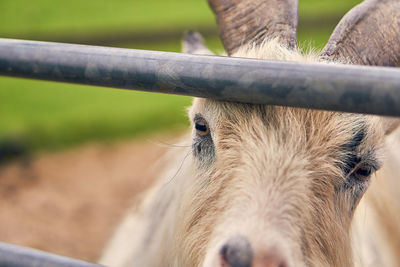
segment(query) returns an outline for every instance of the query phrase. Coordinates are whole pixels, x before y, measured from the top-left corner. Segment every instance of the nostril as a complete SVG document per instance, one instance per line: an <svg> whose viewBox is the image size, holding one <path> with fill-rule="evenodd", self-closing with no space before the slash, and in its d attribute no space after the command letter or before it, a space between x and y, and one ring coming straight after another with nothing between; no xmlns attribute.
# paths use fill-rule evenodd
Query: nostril
<svg viewBox="0 0 400 267"><path fill-rule="evenodd" d="M252 249L250 243L245 237L241 236L236 236L229 239L222 247L220 251L221 261L221 266L226 267L250 267L252 263L253 255Z"/></svg>

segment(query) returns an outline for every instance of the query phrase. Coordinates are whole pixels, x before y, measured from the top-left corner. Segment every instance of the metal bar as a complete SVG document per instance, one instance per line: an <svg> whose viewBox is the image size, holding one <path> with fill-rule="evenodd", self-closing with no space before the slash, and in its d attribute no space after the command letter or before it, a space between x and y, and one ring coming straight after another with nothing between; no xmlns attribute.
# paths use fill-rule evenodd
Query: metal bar
<svg viewBox="0 0 400 267"><path fill-rule="evenodd" d="M400 116L400 70L392 68L341 65L316 63L316 64L247 59L148 51L53 43L0 39L0 75L12 76L110 87L209 98L220 100L259 104L266 104L349 112L396 116Z"/></svg>
<svg viewBox="0 0 400 267"><path fill-rule="evenodd" d="M83 267L100 267L103 265L94 264L85 262L80 260L72 259L65 257L37 250L4 243L0 242L0 266L21 267Z"/></svg>

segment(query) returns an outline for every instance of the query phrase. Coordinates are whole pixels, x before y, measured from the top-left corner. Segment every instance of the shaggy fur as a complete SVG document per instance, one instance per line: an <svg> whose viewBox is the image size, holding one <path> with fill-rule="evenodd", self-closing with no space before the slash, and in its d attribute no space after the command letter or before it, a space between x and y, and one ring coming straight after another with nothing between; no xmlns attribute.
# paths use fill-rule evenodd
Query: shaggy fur
<svg viewBox="0 0 400 267"><path fill-rule="evenodd" d="M194 129L191 138L185 139L185 143L192 142L192 152L185 148L173 155L167 156L174 159L164 176L153 188L140 208L133 210L122 223L100 262L110 266L221 266L219 252L229 238L239 235L249 240L255 256L253 264L272 252L280 258L285 266L399 266L400 237L399 200L394 198L396 192L400 197L398 181L389 177L399 174L398 170L390 173L390 168L398 167L399 151L391 157L392 163L366 180L357 180L352 173L363 163L377 170L382 167L385 137L397 127L397 120L385 119L373 116L281 107L220 102L207 99L195 99L189 113L193 125L199 118L209 124L210 134L206 136L199 136ZM303 55L298 51L289 50L274 41L265 42L261 47L243 47L234 56L288 61L317 62L318 58L311 54ZM361 202L360 207L356 208L371 180L373 188ZM387 139L389 144L395 140Z"/></svg>

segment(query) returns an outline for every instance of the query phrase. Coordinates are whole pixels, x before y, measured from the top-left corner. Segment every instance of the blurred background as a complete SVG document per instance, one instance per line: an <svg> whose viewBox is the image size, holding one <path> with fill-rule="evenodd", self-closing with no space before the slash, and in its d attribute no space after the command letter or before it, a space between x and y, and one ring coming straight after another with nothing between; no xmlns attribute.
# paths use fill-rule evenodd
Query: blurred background
<svg viewBox="0 0 400 267"><path fill-rule="evenodd" d="M115 225L132 202L136 193L144 189L154 176L150 168L165 149L162 145L188 127L185 109L191 102L191 98L30 80L0 77L0 240L33 247L69 256L95 261ZM0 38L13 38L177 52L181 50L181 38L185 30L195 30L203 34L209 47L216 53L223 52L213 16L205 0L103 0L89 1L71 0L67 1L55 0L0 0ZM298 38L300 46L306 49L321 49L342 16L361 0L300 0Z"/></svg>

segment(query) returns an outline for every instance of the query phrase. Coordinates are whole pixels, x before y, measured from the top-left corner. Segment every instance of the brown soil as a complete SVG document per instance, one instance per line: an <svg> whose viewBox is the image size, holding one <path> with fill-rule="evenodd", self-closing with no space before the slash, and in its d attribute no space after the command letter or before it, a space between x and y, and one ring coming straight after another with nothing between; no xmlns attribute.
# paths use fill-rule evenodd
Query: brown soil
<svg viewBox="0 0 400 267"><path fill-rule="evenodd" d="M154 164L167 148L148 141L132 141L113 145L90 145L72 150L37 156L27 164L20 162L14 162L4 166L0 166L0 241L31 247L67 256L95 262L116 225L133 201L138 192L143 191L151 182L155 175Z"/></svg>

